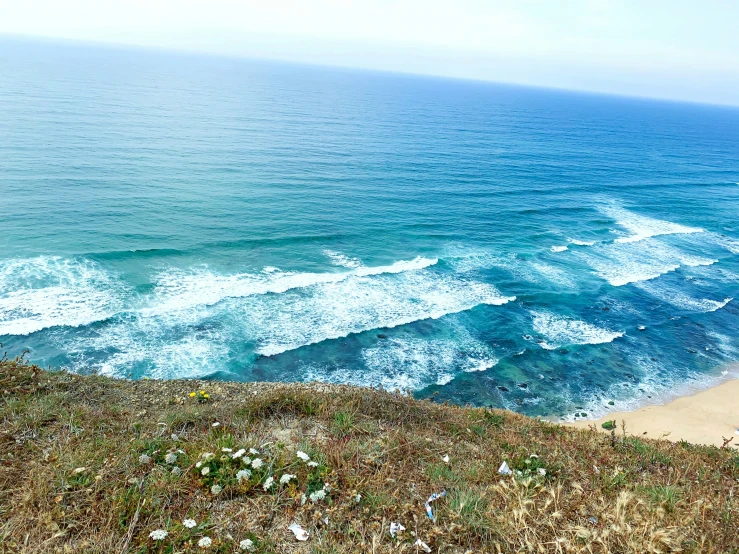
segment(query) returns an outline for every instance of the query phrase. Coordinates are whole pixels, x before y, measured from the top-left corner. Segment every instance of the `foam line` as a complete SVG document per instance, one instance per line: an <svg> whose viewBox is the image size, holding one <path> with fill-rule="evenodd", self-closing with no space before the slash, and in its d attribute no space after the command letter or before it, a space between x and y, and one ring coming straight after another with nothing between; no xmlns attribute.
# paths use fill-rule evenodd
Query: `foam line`
<svg viewBox="0 0 739 554"><path fill-rule="evenodd" d="M629 236L617 238L615 242L625 243L638 242L655 236L671 234L687 234L704 232L704 229L700 228L687 226L641 215L635 213L620 207L614 206L602 206L598 209L606 215L614 219L619 226L633 233Z"/></svg>
<svg viewBox="0 0 739 554"><path fill-rule="evenodd" d="M618 331L614 331L596 326L580 320L565 317L542 311L540 312L532 312L534 330L545 337L547 341L539 343L541 347L548 350L553 350L565 345L599 344L611 342L617 338L622 337L625 333Z"/></svg>

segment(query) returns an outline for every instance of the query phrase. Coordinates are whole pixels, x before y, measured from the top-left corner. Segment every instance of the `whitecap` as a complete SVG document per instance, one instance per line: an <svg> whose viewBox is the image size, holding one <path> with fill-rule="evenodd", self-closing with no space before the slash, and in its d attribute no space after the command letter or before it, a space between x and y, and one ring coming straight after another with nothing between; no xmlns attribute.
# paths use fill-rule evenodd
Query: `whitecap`
<svg viewBox="0 0 739 554"><path fill-rule="evenodd" d="M566 251L569 248L566 246L553 246L549 249L553 252L557 253Z"/></svg>
<svg viewBox="0 0 739 554"><path fill-rule="evenodd" d="M616 242L625 243L636 242L660 235L675 234L687 234L704 232L703 228L691 227L638 214L617 206L610 205L598 207L601 212L615 220L618 225L633 234L615 239Z"/></svg>
<svg viewBox="0 0 739 554"><path fill-rule="evenodd" d="M26 335L47 328L58 326L81 326L109 318L122 308L127 289L118 279L94 262L83 259L66 259L59 257L42 256L28 259L13 259L0 262L0 335Z"/></svg>
<svg viewBox="0 0 739 554"><path fill-rule="evenodd" d="M353 269L362 266L361 260L357 258L347 256L342 253L326 249L323 252L331 261L333 265Z"/></svg>
<svg viewBox="0 0 739 554"><path fill-rule="evenodd" d="M541 347L548 350L553 350L566 345L610 343L617 338L621 337L625 334L620 331L615 331L599 327L583 321L542 311L532 311L534 330L545 337L546 341L540 343Z"/></svg>
<svg viewBox="0 0 739 554"><path fill-rule="evenodd" d="M652 283L638 283L636 286L653 296L662 300L676 307L686 310L700 312L714 312L726 306L734 298L725 298L722 300L714 300L702 298L694 298L678 290L662 287Z"/></svg>
<svg viewBox="0 0 739 554"><path fill-rule="evenodd" d="M595 243L595 241L586 241L575 239L570 238L568 241L569 243L580 246L593 246Z"/></svg>

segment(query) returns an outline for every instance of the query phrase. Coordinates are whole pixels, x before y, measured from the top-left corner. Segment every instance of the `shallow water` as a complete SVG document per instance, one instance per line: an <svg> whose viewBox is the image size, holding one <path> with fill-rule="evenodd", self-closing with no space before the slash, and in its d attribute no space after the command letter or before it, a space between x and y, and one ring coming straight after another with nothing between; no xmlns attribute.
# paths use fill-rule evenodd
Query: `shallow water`
<svg viewBox="0 0 739 554"><path fill-rule="evenodd" d="M628 408L686 386L708 384L727 362L739 359L739 110L470 82L138 50L7 40L0 42L0 340L11 355L28 348L33 362L116 376L248 380L318 380L407 389L441 400L505 407L529 414L562 415Z"/></svg>

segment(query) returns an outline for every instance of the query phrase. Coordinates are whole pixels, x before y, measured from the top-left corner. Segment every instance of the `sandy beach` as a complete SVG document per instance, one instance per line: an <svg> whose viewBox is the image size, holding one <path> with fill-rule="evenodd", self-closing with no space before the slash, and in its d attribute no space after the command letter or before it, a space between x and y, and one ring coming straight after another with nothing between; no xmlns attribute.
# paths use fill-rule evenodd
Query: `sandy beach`
<svg viewBox="0 0 739 554"><path fill-rule="evenodd" d="M626 432L631 435L653 438L665 438L673 442L684 440L694 443L721 446L724 438L734 437L730 445L739 445L739 436L736 432L739 427L739 379L732 379L707 390L691 395L678 398L666 404L647 406L631 412L613 412L597 420L584 420L566 424L584 428L594 425L602 431L601 423L615 419L620 433L621 421L626 421Z"/></svg>

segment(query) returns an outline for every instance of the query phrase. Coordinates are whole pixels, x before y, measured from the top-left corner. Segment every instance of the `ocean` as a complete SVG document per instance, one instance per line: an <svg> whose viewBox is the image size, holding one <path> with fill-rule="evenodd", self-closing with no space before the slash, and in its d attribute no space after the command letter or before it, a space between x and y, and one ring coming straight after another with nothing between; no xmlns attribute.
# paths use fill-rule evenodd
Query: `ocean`
<svg viewBox="0 0 739 554"><path fill-rule="evenodd" d="M441 402L502 407L531 415L574 419L659 401L686 389L706 387L722 378L739 355L739 109L435 78L159 51L2 38L0 45L0 341L10 356L22 353L38 364L118 377L255 381L322 381L398 389Z"/></svg>

